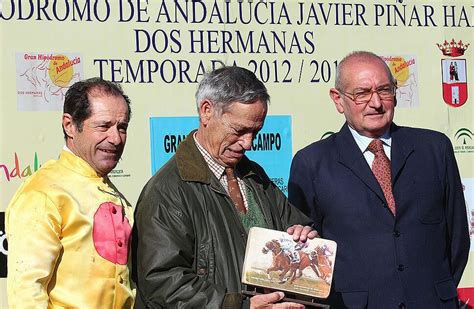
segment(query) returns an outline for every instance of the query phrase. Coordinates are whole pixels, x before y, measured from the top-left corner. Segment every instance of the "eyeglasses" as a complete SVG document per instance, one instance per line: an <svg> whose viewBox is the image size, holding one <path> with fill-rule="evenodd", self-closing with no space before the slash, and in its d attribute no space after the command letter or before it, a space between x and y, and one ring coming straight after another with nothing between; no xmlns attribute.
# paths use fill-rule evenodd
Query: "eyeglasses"
<svg viewBox="0 0 474 309"><path fill-rule="evenodd" d="M351 99L354 103L358 105L365 104L369 103L374 93L377 93L381 101L385 101L392 100L396 93L396 86L385 86L374 90L356 90L352 93L343 91L344 90L337 89L340 93Z"/></svg>

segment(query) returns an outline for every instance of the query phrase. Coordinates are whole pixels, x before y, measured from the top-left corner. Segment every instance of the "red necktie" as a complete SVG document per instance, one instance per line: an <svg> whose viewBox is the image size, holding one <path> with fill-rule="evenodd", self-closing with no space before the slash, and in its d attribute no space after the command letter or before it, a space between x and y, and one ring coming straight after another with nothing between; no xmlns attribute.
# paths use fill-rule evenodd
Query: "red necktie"
<svg viewBox="0 0 474 309"><path fill-rule="evenodd" d="M234 169L229 167L225 169L225 173L227 178L229 195L238 211L242 213L246 213L246 210L243 198L239 187L238 182L234 175Z"/></svg>
<svg viewBox="0 0 474 309"><path fill-rule="evenodd" d="M394 216L396 211L395 206L395 202L392 191L391 172L390 161L386 155L383 149L383 145L382 141L378 139L374 139L368 146L368 150L374 154L374 160L372 166L372 170L375 176L381 187L389 207L389 208Z"/></svg>

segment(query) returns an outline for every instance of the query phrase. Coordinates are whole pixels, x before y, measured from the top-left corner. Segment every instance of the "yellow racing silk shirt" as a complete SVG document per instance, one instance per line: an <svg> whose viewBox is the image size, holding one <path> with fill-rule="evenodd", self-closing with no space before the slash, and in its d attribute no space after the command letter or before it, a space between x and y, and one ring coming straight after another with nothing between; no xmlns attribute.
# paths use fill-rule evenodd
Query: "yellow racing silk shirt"
<svg viewBox="0 0 474 309"><path fill-rule="evenodd" d="M51 160L46 163L19 188L6 210L6 228L9 245L7 286L9 308L132 308L134 301L134 292L131 288L128 265L129 245L133 215L131 206L107 178L98 176L89 164L69 151L62 150L59 160Z"/></svg>

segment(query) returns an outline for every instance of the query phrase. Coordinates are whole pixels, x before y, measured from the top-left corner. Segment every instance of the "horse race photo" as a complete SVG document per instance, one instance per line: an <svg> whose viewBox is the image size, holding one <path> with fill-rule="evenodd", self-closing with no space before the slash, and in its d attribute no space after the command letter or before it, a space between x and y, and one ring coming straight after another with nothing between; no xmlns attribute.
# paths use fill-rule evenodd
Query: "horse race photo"
<svg viewBox="0 0 474 309"><path fill-rule="evenodd" d="M251 285L265 287L320 298L325 298L329 295L334 267L337 245L334 241L318 238L303 243L293 241L290 235L285 232L254 227L250 229L243 270L242 282Z"/></svg>

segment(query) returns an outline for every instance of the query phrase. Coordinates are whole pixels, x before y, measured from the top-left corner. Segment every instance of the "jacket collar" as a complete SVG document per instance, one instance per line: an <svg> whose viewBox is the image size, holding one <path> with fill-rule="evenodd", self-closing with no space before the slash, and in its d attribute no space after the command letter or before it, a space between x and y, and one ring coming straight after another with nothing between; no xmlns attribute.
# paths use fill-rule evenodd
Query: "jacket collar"
<svg viewBox="0 0 474 309"><path fill-rule="evenodd" d="M74 173L88 178L92 181L96 182L97 186L97 189L103 193L111 195L120 200L122 206L126 206L131 207L130 203L125 197L110 180L108 176L103 177L99 176L95 170L84 160L67 149L63 149L60 154L58 162L61 165Z"/></svg>
<svg viewBox="0 0 474 309"><path fill-rule="evenodd" d="M362 153L356 143L349 129L347 122L346 122L341 129L339 133L341 138L336 140L336 143L339 155L339 161L348 166L357 166L356 169L362 173L365 173L370 170L370 166L368 170L364 167L368 167ZM394 184L407 159L414 150L414 145L409 139L409 135L404 134L400 127L393 123L391 123L390 132L392 140L391 151L392 173L392 180Z"/></svg>
<svg viewBox="0 0 474 309"><path fill-rule="evenodd" d="M335 141L339 162L347 167L371 189L380 197L383 198L383 193L379 186L377 181L373 175L368 164L350 131L347 122L346 122L340 131Z"/></svg>
<svg viewBox="0 0 474 309"><path fill-rule="evenodd" d="M70 151L63 149L60 154L59 163L68 169L69 169L76 173L89 178L101 178L105 179L108 177L100 177L97 173L87 162Z"/></svg>
<svg viewBox="0 0 474 309"><path fill-rule="evenodd" d="M339 132L338 136L336 136L335 143L339 162L344 165L349 169L371 190L384 202L385 198L379 185L360 149L357 145L348 127L346 122ZM401 128L392 123L391 128L392 143L391 152L392 178L393 187L396 188L397 180L406 162L411 154L414 150L414 145L408 140L409 136L401 130Z"/></svg>
<svg viewBox="0 0 474 309"><path fill-rule="evenodd" d="M392 153L391 157L392 167L392 181L394 185L395 185L402 170L404 166L410 155L414 152L415 148L415 144L410 139L410 134L405 134L402 129L394 124L393 123L391 128L392 140L392 146L396 147Z"/></svg>
<svg viewBox="0 0 474 309"><path fill-rule="evenodd" d="M175 157L180 177L185 181L189 181L200 182L210 184L213 175L202 155L199 151L194 141L193 135L197 130L193 130L179 145ZM257 176L261 178L254 170L252 162L245 156L244 156L236 167L242 178Z"/></svg>

